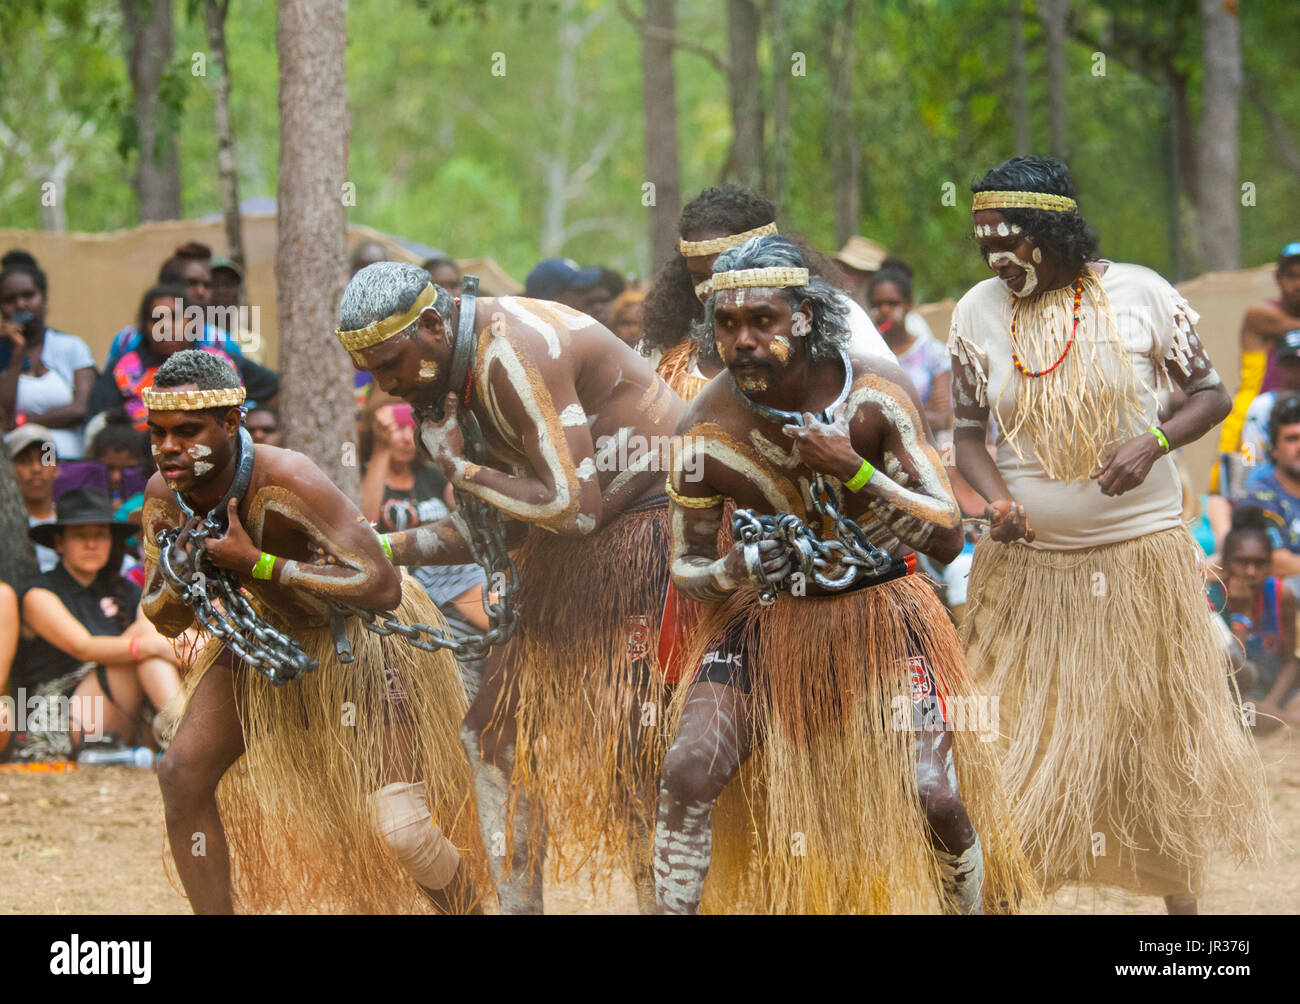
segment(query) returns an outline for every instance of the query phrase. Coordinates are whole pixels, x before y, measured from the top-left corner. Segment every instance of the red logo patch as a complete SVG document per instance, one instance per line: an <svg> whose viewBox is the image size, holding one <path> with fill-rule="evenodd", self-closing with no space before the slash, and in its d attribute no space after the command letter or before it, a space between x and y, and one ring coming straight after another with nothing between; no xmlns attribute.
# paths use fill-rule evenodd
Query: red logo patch
<svg viewBox="0 0 1300 1004"><path fill-rule="evenodd" d="M934 694L933 678L930 673L924 656L909 656L908 664L911 687L911 695L914 703L919 703Z"/></svg>

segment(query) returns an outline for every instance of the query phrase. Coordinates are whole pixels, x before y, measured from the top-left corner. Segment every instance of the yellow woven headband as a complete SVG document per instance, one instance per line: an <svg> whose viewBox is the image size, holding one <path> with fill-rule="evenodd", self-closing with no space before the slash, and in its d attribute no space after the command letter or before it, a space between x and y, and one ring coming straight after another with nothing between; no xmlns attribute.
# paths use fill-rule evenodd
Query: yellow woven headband
<svg viewBox="0 0 1300 1004"><path fill-rule="evenodd" d="M242 405L246 399L246 389L242 387L210 390L172 391L160 391L148 388L142 390L141 397L147 408L152 411L193 411Z"/></svg>
<svg viewBox="0 0 1300 1004"><path fill-rule="evenodd" d="M424 309L433 305L437 296L437 289L431 282L424 289L409 309L401 313L382 318L360 329L345 331L337 328L335 333L344 348L350 352L355 353L385 341L408 327L417 319Z"/></svg>
<svg viewBox="0 0 1300 1004"><path fill-rule="evenodd" d="M810 274L808 268L769 267L737 270L715 274L710 278L710 292L747 287L796 287L808 285Z"/></svg>
<svg viewBox="0 0 1300 1004"><path fill-rule="evenodd" d="M746 231L742 233L703 241L693 241L679 240L679 250L684 257L696 257L713 255L744 243L751 238L778 234L775 222Z"/></svg>
<svg viewBox="0 0 1300 1004"><path fill-rule="evenodd" d="M975 194L972 211L1022 208L1067 213L1077 212L1077 204L1075 200L1064 196L1033 192L1001 191L986 191Z"/></svg>

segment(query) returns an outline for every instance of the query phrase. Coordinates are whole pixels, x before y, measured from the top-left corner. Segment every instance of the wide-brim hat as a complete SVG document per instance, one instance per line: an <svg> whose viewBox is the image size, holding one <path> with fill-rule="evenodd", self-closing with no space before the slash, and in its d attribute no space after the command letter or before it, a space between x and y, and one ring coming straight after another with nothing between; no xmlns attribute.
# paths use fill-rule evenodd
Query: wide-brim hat
<svg viewBox="0 0 1300 1004"><path fill-rule="evenodd" d="M108 527L116 539L124 541L135 532L135 528L115 521L110 497L100 489L86 487L71 490L60 496L56 503L56 518L54 522L32 526L28 529L29 538L38 544L52 549L56 532L71 526L100 525Z"/></svg>
<svg viewBox="0 0 1300 1004"><path fill-rule="evenodd" d="M844 245L832 258L854 269L865 272L874 272L880 269L881 265L887 256L887 251L883 246L874 241L859 235L849 237Z"/></svg>

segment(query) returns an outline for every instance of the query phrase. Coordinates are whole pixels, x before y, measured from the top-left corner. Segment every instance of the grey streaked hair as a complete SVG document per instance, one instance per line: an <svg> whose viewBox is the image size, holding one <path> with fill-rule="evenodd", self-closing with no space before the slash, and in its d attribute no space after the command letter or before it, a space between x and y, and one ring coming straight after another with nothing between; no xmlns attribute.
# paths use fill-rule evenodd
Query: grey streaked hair
<svg viewBox="0 0 1300 1004"><path fill-rule="evenodd" d="M376 321L410 309L420 294L432 280L428 272L413 264L389 261L374 263L359 271L349 282L340 300L338 327L345 332L363 328ZM436 286L437 295L433 307L449 326L453 297L440 286ZM418 329L418 319L400 333L413 338Z"/></svg>
<svg viewBox="0 0 1300 1004"><path fill-rule="evenodd" d="M812 312L812 325L807 337L809 356L814 359L838 359L842 348L849 342L848 308L839 292L822 278L812 277L807 285L799 287L756 288L753 292L768 296L775 293L785 297L793 312L807 301ZM753 238L720 254L713 265L713 274L751 268L807 268L806 264L797 246L787 239L778 235ZM704 354L717 354L714 332L714 309L715 295L709 297L705 310L705 322L699 333Z"/></svg>

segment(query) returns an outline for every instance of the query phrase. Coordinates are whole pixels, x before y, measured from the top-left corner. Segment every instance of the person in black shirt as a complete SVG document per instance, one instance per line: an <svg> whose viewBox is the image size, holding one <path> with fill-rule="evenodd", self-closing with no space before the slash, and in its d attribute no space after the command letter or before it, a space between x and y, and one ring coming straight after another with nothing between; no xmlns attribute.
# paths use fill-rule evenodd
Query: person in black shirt
<svg viewBox="0 0 1300 1004"><path fill-rule="evenodd" d="M57 567L26 584L21 595L23 636L13 670L14 699L26 709L35 695L38 710L67 706L58 699L70 697L70 722L62 722L55 713L28 714L26 758L66 757L83 738L98 738L105 732L116 733L129 744L157 745L139 715L145 696L159 709L179 691L180 685L173 647L139 611L140 589L119 575L123 541L133 528L114 522L109 498L97 488L71 490L58 499L55 522L29 528L29 534L35 542L54 548L61 558Z"/></svg>

